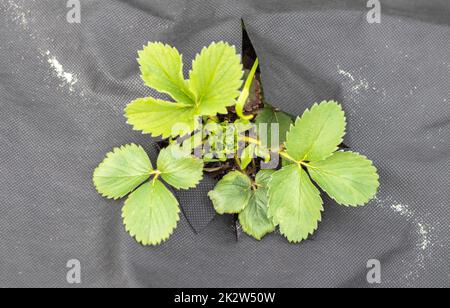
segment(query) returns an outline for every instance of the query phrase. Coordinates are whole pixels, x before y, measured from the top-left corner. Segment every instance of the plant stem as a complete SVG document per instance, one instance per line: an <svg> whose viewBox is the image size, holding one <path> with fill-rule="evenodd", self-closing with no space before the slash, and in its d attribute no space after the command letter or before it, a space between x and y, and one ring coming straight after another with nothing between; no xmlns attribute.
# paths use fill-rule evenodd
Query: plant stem
<svg viewBox="0 0 450 308"><path fill-rule="evenodd" d="M249 143L261 146L262 145L261 141L250 137L246 137L246 136L242 138L242 140L248 143Z"/></svg>
<svg viewBox="0 0 450 308"><path fill-rule="evenodd" d="M284 158L290 161L295 163L300 166L304 166L311 169L317 169L316 167L312 166L306 162L304 161L298 161L292 157L286 152L284 151L280 151L279 154Z"/></svg>
<svg viewBox="0 0 450 308"><path fill-rule="evenodd" d="M259 59L257 58L255 62L251 71L250 72L244 87L238 100L236 106L236 111L239 117L244 120L248 120L248 121L253 119L253 115L249 115L249 116L244 115L244 108L250 94L250 90L259 64Z"/></svg>
<svg viewBox="0 0 450 308"><path fill-rule="evenodd" d="M223 167L217 167L215 168L204 168L204 171L210 173L219 171L223 169Z"/></svg>
<svg viewBox="0 0 450 308"><path fill-rule="evenodd" d="M281 151L280 150L279 155L288 160L295 163L299 164L301 162L299 162L290 156L287 152Z"/></svg>
<svg viewBox="0 0 450 308"><path fill-rule="evenodd" d="M156 182L161 175L162 173L160 171L156 170L150 173L152 174L149 175L154 175L154 177L152 181L152 183L154 186Z"/></svg>
<svg viewBox="0 0 450 308"><path fill-rule="evenodd" d="M243 172L244 170L243 171L241 165L242 165L240 160L236 155L235 157L235 161L236 163Z"/></svg>

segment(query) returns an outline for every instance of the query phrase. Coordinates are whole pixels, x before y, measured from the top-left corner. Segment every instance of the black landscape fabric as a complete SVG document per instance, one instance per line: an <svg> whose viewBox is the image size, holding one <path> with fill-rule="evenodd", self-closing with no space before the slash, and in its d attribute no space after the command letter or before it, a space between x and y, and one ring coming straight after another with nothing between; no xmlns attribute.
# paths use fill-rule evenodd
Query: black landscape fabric
<svg viewBox="0 0 450 308"><path fill-rule="evenodd" d="M81 23L67 23L67 0L0 0L0 287L67 287L68 260L80 260L83 287L370 287L366 279L368 260L378 259L382 266L382 287L449 287L450 163L450 2L446 0L382 0L381 24L367 22L367 1L332 0L240 0L81 0ZM323 220L314 236L299 245L291 245L280 234L272 234L259 242L235 230L233 217L215 215L207 194L215 182L209 178L195 191L176 193L184 211L178 228L169 241L159 247L141 247L125 232L121 219L122 202L103 199L92 186L92 171L113 147L134 142L143 145L155 160L158 148L150 136L133 131L123 116L123 108L135 98L157 94L142 84L136 59L138 50L149 41L161 41L174 45L183 53L185 62L190 64L196 53L213 41L227 41L242 50L242 19L260 59L265 96L270 103L296 116L316 102L333 99L343 104L348 117L347 146L372 158L379 169L382 185L377 198L365 207L354 209L342 207L327 199Z"/></svg>

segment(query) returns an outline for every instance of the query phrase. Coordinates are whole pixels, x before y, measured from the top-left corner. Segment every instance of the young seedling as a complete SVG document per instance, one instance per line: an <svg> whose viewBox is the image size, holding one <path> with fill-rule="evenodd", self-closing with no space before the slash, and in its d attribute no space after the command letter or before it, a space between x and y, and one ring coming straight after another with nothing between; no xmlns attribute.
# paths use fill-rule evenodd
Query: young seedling
<svg viewBox="0 0 450 308"><path fill-rule="evenodd" d="M175 48L159 43L149 43L139 54L139 63L145 84L171 97L170 101L148 97L135 100L125 108L125 115L134 129L166 140L167 147L160 151L155 169L143 148L133 144L114 149L94 172L94 184L99 193L110 199L128 198L123 209L123 218L126 229L142 245L157 245L168 239L177 225L180 211L178 201L166 185L176 189L190 189L197 187L205 171L218 178L219 182L209 196L218 214L236 214L245 232L259 241L278 227L290 242L298 243L316 231L323 211L323 201L314 182L340 204L348 206L359 206L368 203L376 194L379 184L377 170L367 158L356 153L338 151L346 131L346 118L341 106L333 101L316 104L294 122L290 116L264 103L257 71L258 60L247 73L247 80L243 88L243 66L235 48L221 41L203 49L193 62L188 81L184 78L182 56ZM282 156L282 163L275 166L274 171L262 169L276 155Z"/></svg>

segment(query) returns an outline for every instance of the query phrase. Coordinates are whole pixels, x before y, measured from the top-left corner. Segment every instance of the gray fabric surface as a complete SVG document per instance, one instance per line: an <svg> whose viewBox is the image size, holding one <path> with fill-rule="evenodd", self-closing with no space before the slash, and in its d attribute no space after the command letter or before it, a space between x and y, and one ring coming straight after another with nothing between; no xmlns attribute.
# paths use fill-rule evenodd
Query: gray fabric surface
<svg viewBox="0 0 450 308"><path fill-rule="evenodd" d="M66 1L0 0L0 213L0 287L66 287L67 260L78 259L82 266L82 287L366 287L367 260L381 260L383 287L449 287L450 159L450 6L447 0L383 1L382 24L371 25L366 22L366 1L276 0L235 1L227 0L202 1L198 0L82 0L82 24L69 24L66 20ZM380 170L382 187L376 200L360 209L347 209L327 199L325 214L319 230L310 240L298 245L290 245L281 235L273 234L258 242L244 235L237 241L231 217L216 216L209 225L205 225L213 216L206 194L214 183L206 183L194 192L177 194L186 212L175 233L167 243L158 247L141 247L125 232L121 222L121 202L108 201L98 195L90 182L93 170L113 147L132 142L142 144L155 158L158 151L153 139L131 130L123 116L123 108L133 99L155 93L144 86L139 76L136 53L147 41L162 40L181 49L188 64L202 47L223 39L241 48L241 17L245 23L260 58L266 96L271 103L297 116L313 103L325 99L336 99L345 106L349 123L348 146L372 158Z"/></svg>

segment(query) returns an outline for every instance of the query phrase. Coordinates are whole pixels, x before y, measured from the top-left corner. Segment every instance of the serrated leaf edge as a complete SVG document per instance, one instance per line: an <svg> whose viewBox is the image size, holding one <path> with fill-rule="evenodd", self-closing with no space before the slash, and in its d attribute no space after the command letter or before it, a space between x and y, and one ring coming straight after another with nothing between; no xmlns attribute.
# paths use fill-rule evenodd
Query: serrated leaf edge
<svg viewBox="0 0 450 308"><path fill-rule="evenodd" d="M169 173L168 172L164 172L160 170L160 174L159 174L166 184L178 190L187 190L191 189L196 188L199 184L204 178L204 174L203 170L204 166L204 161L192 155L189 155L185 158L191 159L196 163L198 163L202 165L201 171L201 176L197 182L191 186L182 186L174 185L170 183L164 179L164 174L168 175ZM165 150L169 150L170 146L160 151L159 155L161 155L161 152ZM158 155L157 162L157 169L158 167L158 163L160 158Z"/></svg>
<svg viewBox="0 0 450 308"><path fill-rule="evenodd" d="M341 151L344 153L350 153L359 155L361 158L366 159L369 163L370 161L370 166L373 171L372 175L376 176L377 182L376 191L374 195L368 198L368 200L362 203L357 203L353 204L347 203L342 203L336 200L336 198L331 195L326 189L321 187L318 183L316 183L314 179L310 176L311 180L333 200L338 204L347 207L351 207L355 208L367 205L376 195L380 187L380 176L377 169L372 160L358 152L350 151Z"/></svg>
<svg viewBox="0 0 450 308"><path fill-rule="evenodd" d="M149 41L147 45L143 45L143 49L139 51L138 52L138 58L136 58L137 62L138 62L140 71L142 72L142 68L143 66L141 62L141 56L145 51L147 48L151 48L151 46L158 46L169 49L172 51L176 52L180 57L181 65L181 75L183 78L185 85L186 83L186 88L187 89L182 89L182 91L187 97L191 96L195 96L194 95L189 89L187 85L187 80L185 79L183 70L184 66L183 56L177 48L166 43L160 42L153 42ZM160 93L166 94L168 95L175 100L172 96L172 94L166 91L161 91L156 89L152 87L149 87L153 89L154 89ZM144 76L141 72L140 76L141 80L144 80ZM187 90L191 93L185 93L185 91L183 90Z"/></svg>
<svg viewBox="0 0 450 308"><path fill-rule="evenodd" d="M215 188L209 192L208 195L212 202L215 210L219 215L232 214L239 214L245 209L248 204L250 200L251 196L250 197L247 201L242 207L239 211L223 211L223 212L218 210L215 205L216 203L217 198L215 196L216 193ZM251 183L251 179L247 175L243 173L238 171L233 171L240 173L248 178L250 181ZM220 181L215 185L217 186L220 182ZM251 189L251 184L249 187L250 191ZM227 174L227 175L231 174L231 172ZM253 193L252 191L249 192Z"/></svg>
<svg viewBox="0 0 450 308"><path fill-rule="evenodd" d="M127 204L128 200L128 199L124 202L124 206L122 208L122 215L123 224L127 233L138 243L144 246L156 246L161 244L167 241L173 234L177 228L179 222L181 218L180 217L181 211L179 207L179 203L177 199L178 204L177 219L175 223L168 235L157 241L146 243L141 239L139 239L135 233L131 231L129 227L125 222L125 215L124 210ZM170 190L169 189L169 193L176 199L176 198ZM150 182L146 183L151 185L151 183Z"/></svg>
<svg viewBox="0 0 450 308"><path fill-rule="evenodd" d="M194 71L194 67L197 61L203 56L205 52L212 48L216 48L217 46L224 45L228 47L230 47L235 50L235 55L237 59L238 59L240 63L242 68L241 72L242 72L241 80L243 82L242 78L244 77L245 73L243 69L242 62L242 56L239 54L235 45L232 45L222 40L218 42L214 41L208 46L203 47L200 52L196 54L196 55L192 61L191 69L189 72L189 76L188 83L192 78L191 74L195 73ZM230 104L226 106L221 110L218 111L217 114L227 114L228 112L227 107L230 107L236 104L236 99L234 102L230 102ZM198 104L199 104L197 95L191 89L191 91L195 97L195 103L198 109ZM213 116L210 114L204 114L204 116Z"/></svg>
<svg viewBox="0 0 450 308"><path fill-rule="evenodd" d="M259 241L261 241L263 238L272 233L275 231L277 226L272 222L272 223L274 226L271 231L267 231L264 235L260 236L257 236L250 231L242 222L241 219L241 215L248 205L248 203L244 208L239 214L239 218L238 216L239 222L244 232L249 236ZM255 197L256 192L254 191L252 191L252 197ZM271 220L268 216L267 218L270 220ZM264 189L263 187L262 189Z"/></svg>
<svg viewBox="0 0 450 308"><path fill-rule="evenodd" d="M335 105L339 107L344 119L344 129L343 134L340 139L338 146L333 150L331 154L322 159L323 160L324 160L332 156L339 149L339 145L344 141L344 137L346 136L347 132L347 126L348 124L346 115L341 104L333 100L329 101L323 100L325 101L323 101L319 103L314 103L312 107L306 109L302 116L299 116L291 126L290 130L287 132L285 146L286 146L287 142L289 139L293 129L294 128L306 117L310 116L310 115L313 111L319 107L327 105ZM290 151L286 148L286 151L288 152Z"/></svg>
<svg viewBox="0 0 450 308"><path fill-rule="evenodd" d="M315 234L315 233L318 229L319 225L322 221L322 213L324 213L324 204L323 199L320 193L320 191L314 183L309 176L309 174L307 174L311 181L313 186L317 189L319 193L318 195L322 201L321 204L321 217L315 223L314 229L309 232L307 236L302 236L302 239L298 240L293 240L289 239L287 235L283 230L280 223L277 223L274 219L274 217L268 214L269 219L272 219L274 225L280 229L280 233L291 243L293 244L297 244L302 242L306 240L311 236ZM268 188L268 198L269 196L268 207L273 202L272 195L270 191L273 190L270 182L269 181ZM279 171L284 169L287 167L283 167ZM298 166L296 167L300 168L302 167Z"/></svg>
<svg viewBox="0 0 450 308"><path fill-rule="evenodd" d="M129 119L128 112L129 109L132 104L137 101L143 99L147 99L145 98L140 98L134 100L127 105L124 110L124 116L126 119L126 124L130 125L131 126L133 131L139 132L143 135L149 135L153 138L157 138L162 137L160 138L165 139L173 137L178 137L171 134L164 134L162 133L157 135L152 132L148 130L142 129L137 128L137 125L131 123ZM184 107L188 107L190 105L186 105L182 103L165 101L165 102L170 103ZM195 123L195 119L196 115L194 115L192 119ZM155 98L151 97L150 98L157 100L159 100ZM192 107L194 111L195 109L196 108Z"/></svg>
<svg viewBox="0 0 450 308"><path fill-rule="evenodd" d="M245 209L248 204L249 200L242 206L242 208L237 211L222 211L218 210L216 206L214 206L214 207L215 211L220 215L231 214L239 214ZM216 199L214 190L213 190L208 193L208 196L211 200L213 204L214 205L216 204Z"/></svg>
<svg viewBox="0 0 450 308"><path fill-rule="evenodd" d="M204 177L204 173L202 172L201 178L192 186L181 186L179 187L171 184L164 180L163 175L168 173L161 173L161 177L162 177L165 183L174 188L178 190L187 190L195 188L199 185L202 180L203 182ZM204 164L203 160L199 160L203 162L201 163Z"/></svg>
<svg viewBox="0 0 450 308"><path fill-rule="evenodd" d="M139 186L130 192L126 194L119 196L109 196L105 194L100 191L99 186L96 180L96 173L106 164L106 160L110 159L112 155L116 155L119 151L123 151L129 149L127 148L135 147L140 149L144 151L145 153L145 149L141 146L133 143L129 144L128 144L113 148L113 150L107 153L105 158L103 160L94 171L92 180L95 188L96 190L101 196L110 200L118 200L123 198L130 194L138 188L144 183L152 176L149 172L148 178L142 182ZM153 170L153 166L150 159L149 159L152 166L152 170Z"/></svg>

